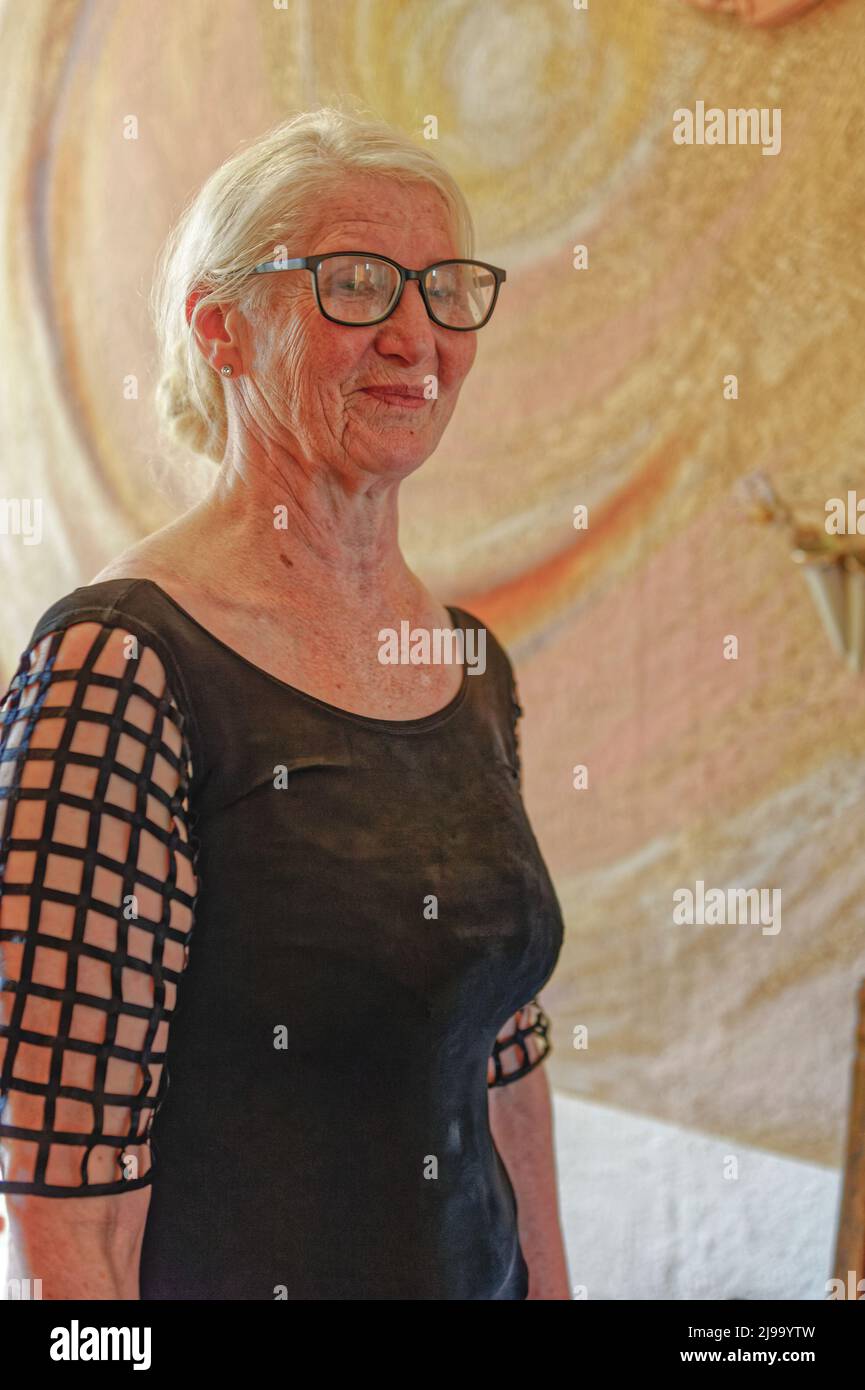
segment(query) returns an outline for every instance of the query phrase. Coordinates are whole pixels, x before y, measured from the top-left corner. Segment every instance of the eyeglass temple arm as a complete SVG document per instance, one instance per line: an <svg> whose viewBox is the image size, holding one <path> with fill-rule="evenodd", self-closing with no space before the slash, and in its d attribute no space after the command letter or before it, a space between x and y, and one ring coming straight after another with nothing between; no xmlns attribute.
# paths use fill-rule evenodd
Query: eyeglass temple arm
<svg viewBox="0 0 865 1390"><path fill-rule="evenodd" d="M280 258L261 262L253 268L254 273L259 273L304 268L312 268L313 261L309 258Z"/></svg>

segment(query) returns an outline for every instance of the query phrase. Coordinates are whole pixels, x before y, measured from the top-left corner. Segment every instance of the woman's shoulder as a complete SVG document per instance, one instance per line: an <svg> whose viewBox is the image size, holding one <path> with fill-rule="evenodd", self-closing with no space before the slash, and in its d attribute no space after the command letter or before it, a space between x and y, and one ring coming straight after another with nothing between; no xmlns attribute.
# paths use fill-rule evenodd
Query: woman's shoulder
<svg viewBox="0 0 865 1390"><path fill-rule="evenodd" d="M165 619L171 616L161 598L175 586L173 570L163 562L160 549L152 545L149 537L116 556L86 583L60 596L39 616L36 632L47 631L52 623L66 624L81 615L117 625L126 618L135 623L154 623L153 635L157 641L164 636Z"/></svg>
<svg viewBox="0 0 865 1390"><path fill-rule="evenodd" d="M104 631L99 643L104 644L108 631L122 630L123 635L136 639L134 647L124 649L134 655L137 650L150 648L163 667L177 696L185 695L185 656L172 621L172 611L165 604L155 580L143 573L118 572L109 566L88 583L63 593L52 601L35 619L23 653L31 652L49 637L53 637L55 654L63 636L80 625L93 625Z"/></svg>
<svg viewBox="0 0 865 1390"><path fill-rule="evenodd" d="M88 583L62 593L54 599L35 617L25 648L25 653L42 644L44 639L52 635L59 639L71 628L94 625L103 629L122 629L139 640L140 644L152 647L169 672L173 671L177 653L163 617L156 588L147 577L137 574L113 574L103 571Z"/></svg>
<svg viewBox="0 0 865 1390"><path fill-rule="evenodd" d="M101 586L111 584L131 586L138 584L150 585L164 588L169 587L176 581L177 568L169 564L160 563L157 555L135 548L111 561L83 586L84 591L95 590Z"/></svg>
<svg viewBox="0 0 865 1390"><path fill-rule="evenodd" d="M74 681L78 691L78 703L105 700L105 690L116 688L124 700L133 693L174 711L170 716L191 739L197 768L204 764L195 697L196 653L173 609L167 605L155 581L143 574L117 573L108 568L86 584L58 596L37 618L21 652L17 670L7 690L7 699L38 680L42 686L55 681ZM88 687L101 687L91 694Z"/></svg>
<svg viewBox="0 0 865 1390"><path fill-rule="evenodd" d="M63 593L49 604L36 619L31 640L37 640L50 631L67 626L76 621L94 620L110 622L116 613L122 609L130 593L140 581L131 577L95 581Z"/></svg>
<svg viewBox="0 0 865 1390"><path fill-rule="evenodd" d="M506 646L486 620L478 616L473 611L452 603L449 608L460 616L461 626L472 633L473 644L481 660L489 657L498 672L509 684L514 678L513 667Z"/></svg>

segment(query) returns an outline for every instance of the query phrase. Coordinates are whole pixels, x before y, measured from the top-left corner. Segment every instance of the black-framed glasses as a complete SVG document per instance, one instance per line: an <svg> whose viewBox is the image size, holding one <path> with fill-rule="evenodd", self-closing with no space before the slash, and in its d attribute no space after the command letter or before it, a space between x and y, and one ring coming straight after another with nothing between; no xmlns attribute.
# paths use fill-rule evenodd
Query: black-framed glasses
<svg viewBox="0 0 865 1390"><path fill-rule="evenodd" d="M346 326L370 326L386 319L397 307L407 280L416 280L428 315L439 326L457 331L474 331L488 323L495 306L500 286L506 279L506 270L480 261L455 258L437 262L423 269L409 269L387 257L360 251L343 251L306 257L282 258L261 262L253 268L255 273L300 269L312 271L316 302L321 313L330 321Z"/></svg>

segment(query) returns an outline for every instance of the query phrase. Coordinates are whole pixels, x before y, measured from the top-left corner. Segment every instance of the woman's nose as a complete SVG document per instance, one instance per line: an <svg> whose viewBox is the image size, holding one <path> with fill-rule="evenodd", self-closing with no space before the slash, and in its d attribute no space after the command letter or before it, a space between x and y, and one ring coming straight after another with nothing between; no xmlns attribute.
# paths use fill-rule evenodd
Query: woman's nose
<svg viewBox="0 0 865 1390"><path fill-rule="evenodd" d="M401 297L396 307L388 318L379 326L383 329L414 334L421 334L432 341L434 326L426 310L418 280L406 280Z"/></svg>

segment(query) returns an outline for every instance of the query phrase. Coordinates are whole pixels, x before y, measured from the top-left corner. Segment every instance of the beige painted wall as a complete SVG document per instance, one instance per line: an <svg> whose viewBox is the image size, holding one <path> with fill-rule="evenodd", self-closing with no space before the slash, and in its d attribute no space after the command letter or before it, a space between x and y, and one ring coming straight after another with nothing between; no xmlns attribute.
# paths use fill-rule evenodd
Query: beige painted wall
<svg viewBox="0 0 865 1390"><path fill-rule="evenodd" d="M298 0L285 10L243 0L153 1L32 3L0 6L0 43L15 77L0 89L0 198L3 202L0 434L3 497L42 499L42 542L0 535L0 665L6 680L40 611L198 495L210 466L168 467L157 449L151 405L153 358L145 302L155 252L186 196L235 145L297 109L353 94L420 140L424 116L438 116L440 153L461 181L477 221L479 254L508 268L509 279L442 449L404 489L403 538L410 560L440 593L481 615L509 647L519 674L527 803L567 914L567 943L544 1002L555 1023L550 1075L561 1092L647 1125L671 1126L787 1166L790 1223L797 1222L796 1172L836 1172L842 1159L856 987L864 972L865 684L831 653L781 537L744 521L733 497L738 478L763 468L803 519L820 524L826 498L865 484L863 193L865 10L853 0L826 0L785 24L762 29L676 0L592 0L587 13L553 1ZM705 104L782 110L782 151L673 143L673 111ZM673 892L696 883L781 890L783 927L672 925ZM821 1277L831 1232L805 1218L790 1289ZM594 1194L598 1165L581 1167L567 1148L568 1208ZM671 1272L690 1260L686 1222L668 1253ZM573 765L589 768L588 790L572 789ZM589 529L573 530L575 504L588 504ZM573 247L588 246L589 269L573 269ZM723 377L737 374L738 400L724 399ZM723 639L738 637L738 660L724 660ZM589 1047L570 1045L585 1024Z"/></svg>

